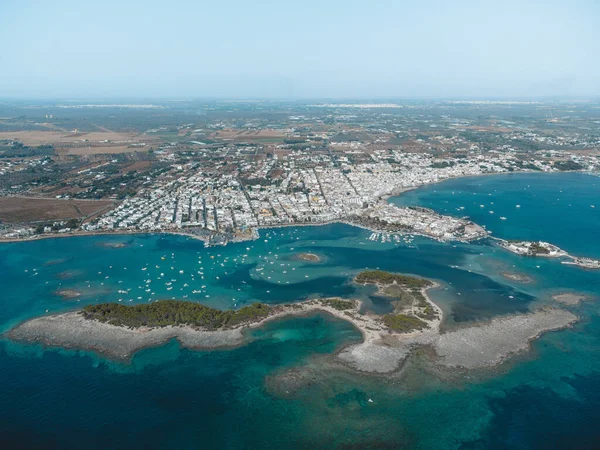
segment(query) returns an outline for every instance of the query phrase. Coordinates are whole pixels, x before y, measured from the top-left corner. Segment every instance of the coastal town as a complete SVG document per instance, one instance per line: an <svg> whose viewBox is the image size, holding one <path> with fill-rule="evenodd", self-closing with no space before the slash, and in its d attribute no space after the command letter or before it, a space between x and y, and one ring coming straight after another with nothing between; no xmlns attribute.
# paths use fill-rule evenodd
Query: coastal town
<svg viewBox="0 0 600 450"><path fill-rule="evenodd" d="M381 104L325 104L272 107L277 120L260 110L252 111L246 123L240 123L226 105L213 105L214 118L204 118L202 123L140 126L141 133L105 133L114 139L97 140L103 133L78 131L59 136L48 131L0 133L5 145L0 162L0 239L11 240L75 234L161 232L187 234L213 245L257 238L257 228L346 222L385 235L418 234L442 241L470 241L486 237L488 232L458 211L450 217L425 208L399 207L387 199L410 189L452 178L488 174L521 172L596 171L600 168L599 143L594 135L573 132L573 126L558 131L522 131L523 125L491 117L485 120L432 115L429 105L420 106L430 117L423 121L415 105ZM79 111L95 107L90 104L68 110L58 105L43 117L47 125L66 111ZM135 109L135 105L104 107L112 112ZM139 108L140 121L157 108ZM56 139L52 145L38 136ZM446 108L460 108L450 102ZM175 112L172 120L182 120Z"/></svg>
<svg viewBox="0 0 600 450"><path fill-rule="evenodd" d="M600 0L504 1L144 1L0 0L0 243L0 449L253 450L559 450L600 449L600 61Z"/></svg>
<svg viewBox="0 0 600 450"><path fill-rule="evenodd" d="M335 221L345 221L377 230L401 231L422 234L444 240L457 239L467 240L484 236L485 232L466 220L442 216L425 209L399 208L382 200L397 191L454 176L479 174L481 170L477 164L467 164L459 168L431 169L427 164L431 162L424 158L405 158L397 154L400 165L408 168L404 171L398 171L388 162L375 161L369 164L334 167L330 164L293 170L303 158L286 157L279 166L283 173L269 184L243 185L234 174L223 176L201 169L196 172L192 167L182 167L182 176L172 179L168 177L156 180L152 187L143 190L94 222L81 226L84 231L130 230L169 231L204 230L211 235L245 236L255 228L297 224L317 224ZM267 172L279 161L274 160L255 168L254 179ZM491 171L502 171L502 166L491 165Z"/></svg>

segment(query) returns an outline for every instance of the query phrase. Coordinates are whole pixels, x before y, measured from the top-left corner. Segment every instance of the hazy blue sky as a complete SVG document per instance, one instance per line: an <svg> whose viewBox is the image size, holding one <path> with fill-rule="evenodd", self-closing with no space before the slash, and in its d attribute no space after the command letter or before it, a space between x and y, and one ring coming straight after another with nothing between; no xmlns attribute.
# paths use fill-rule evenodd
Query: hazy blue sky
<svg viewBox="0 0 600 450"><path fill-rule="evenodd" d="M65 97L69 98L164 97L182 98L203 97L327 97L336 98L594 96L600 95L600 0L403 1L303 0L298 1L236 0L201 1L59 0L0 0L0 97Z"/></svg>

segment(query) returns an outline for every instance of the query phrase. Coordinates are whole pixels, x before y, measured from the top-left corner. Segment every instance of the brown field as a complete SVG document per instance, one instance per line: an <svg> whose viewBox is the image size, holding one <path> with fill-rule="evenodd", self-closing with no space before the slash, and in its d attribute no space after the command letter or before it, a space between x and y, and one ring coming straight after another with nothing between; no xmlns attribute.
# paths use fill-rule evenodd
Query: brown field
<svg viewBox="0 0 600 450"><path fill-rule="evenodd" d="M498 126L468 126L464 128L466 129L475 131L486 132L508 133L511 133L515 131L514 129Z"/></svg>
<svg viewBox="0 0 600 450"><path fill-rule="evenodd" d="M110 131L88 132L90 133L80 132L44 131L35 130L35 131L0 132L0 140L16 140L28 146L53 145L56 147L57 153L68 155L83 155L105 153L123 153L139 151L147 151L150 145L157 142L157 137L152 137L136 133L119 133ZM146 142L147 147L130 147L130 144ZM106 143L103 141L112 141Z"/></svg>
<svg viewBox="0 0 600 450"><path fill-rule="evenodd" d="M73 143L84 140L95 142L106 140L115 141L132 140L136 140L137 133L96 132L84 133L66 133L58 131L43 131L36 130L32 131L0 132L0 139L17 140L28 146L37 146L47 144Z"/></svg>
<svg viewBox="0 0 600 450"><path fill-rule="evenodd" d="M245 140L277 139L281 139L282 140L286 138L286 134L278 130L269 129L255 130L238 130L226 129L224 130L220 130L210 135L210 138L215 139Z"/></svg>
<svg viewBox="0 0 600 450"><path fill-rule="evenodd" d="M122 168L120 172L122 173L126 173L132 171L142 171L147 169L151 167L153 162L149 161L136 161Z"/></svg>
<svg viewBox="0 0 600 450"><path fill-rule="evenodd" d="M115 203L109 200L101 200L97 201L85 200L69 200L21 197L0 197L0 221L7 223L19 223L39 221L58 220L87 217L104 208Z"/></svg>
<svg viewBox="0 0 600 450"><path fill-rule="evenodd" d="M122 153L147 152L150 148L150 146L140 147L130 147L126 145L121 146L101 146L87 147L65 148L58 148L55 150L57 155L75 155L80 156L100 154L113 154Z"/></svg>
<svg viewBox="0 0 600 450"><path fill-rule="evenodd" d="M88 169L93 169L103 164L105 162L103 161L98 161L86 165L78 167L66 173L73 176L78 176L80 171L82 171Z"/></svg>

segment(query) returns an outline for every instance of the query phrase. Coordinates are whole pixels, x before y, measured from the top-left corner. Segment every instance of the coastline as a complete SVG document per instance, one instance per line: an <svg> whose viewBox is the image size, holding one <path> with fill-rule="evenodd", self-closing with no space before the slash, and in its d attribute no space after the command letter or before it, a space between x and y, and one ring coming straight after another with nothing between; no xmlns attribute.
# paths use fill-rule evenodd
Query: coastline
<svg viewBox="0 0 600 450"><path fill-rule="evenodd" d="M349 322L362 334L363 342L342 348L336 355L336 360L357 371L387 373L395 371L409 356L414 348L421 346L431 346L438 355L438 365L449 367L463 367L469 369L498 365L512 354L526 350L532 341L547 331L568 327L578 319L573 314L559 309L535 311L527 314L504 317L471 327L440 333L439 327L443 320L443 312L426 294L426 288L424 295L439 315L439 320L428 322L429 328L409 333L394 333L381 326L378 316L338 310L319 304L319 299L290 305L284 305L282 309L257 322L227 330L209 331L182 326L132 331L122 336L133 336L131 344L123 345L112 352L109 336L106 346L80 346L68 340L74 336L59 336L45 333L43 329L22 339L50 346L90 349L113 358L126 360L143 348L157 346L175 338L186 348L205 349L230 348L245 344L243 330L259 327L270 321L292 316L299 316L322 312ZM207 242L209 238L179 231L112 230L36 236L24 239L17 238L0 242L22 242L32 240L84 236L117 236L170 234L183 236ZM55 325L74 328L80 323L66 313L62 319L53 321L43 317L27 321L9 331L8 336L29 322L51 328ZM337 219L328 222L283 224L257 227L256 230L286 227L323 226L333 223L341 223L373 231L378 231L346 220ZM473 341L475 347L470 350L471 356L461 354L465 347L459 345L461 340ZM455 178L508 174L504 173L490 173L446 178L435 183L439 183ZM386 198L428 185L424 184L393 192ZM100 332L111 335L114 327ZM257 232L247 236L249 240L256 239ZM485 359L476 356L489 352L489 357ZM90 337L83 332L81 339ZM11 335L19 340L18 334ZM420 235L417 231L409 234ZM575 300L565 299L565 303ZM35 327L29 331L35 332Z"/></svg>
<svg viewBox="0 0 600 450"><path fill-rule="evenodd" d="M24 237L6 238L0 238L0 244L4 243L25 242L43 239L62 238L82 236L100 236L104 235L111 236L126 235L149 234L170 234L183 236L202 241L208 246L211 236L201 236L191 233L186 233L183 228L176 231L166 230L115 230L93 231L79 231L60 234L36 235ZM511 172L490 172L486 173L451 176L433 182L407 187L397 187L392 189L389 193L381 195L382 200L386 202L391 198L413 190L451 180L484 176L491 176L521 174L543 174L547 175L563 173L567 172L587 174L589 172L583 171L565 171L549 172L527 171L515 171ZM247 237L240 237L230 242L240 242L251 241L257 239L259 230L289 227L314 226L322 226L335 223L339 223L357 227L369 231L382 233L386 231L374 229L351 221L346 218L340 218L322 222L307 222L283 224L261 225L252 228L253 232ZM414 231L408 232L398 232L395 234L413 234L439 241L436 237Z"/></svg>
<svg viewBox="0 0 600 450"><path fill-rule="evenodd" d="M330 298L308 300L304 302L276 306L270 315L255 322L241 324L234 327L215 330L204 330L187 325L146 328L127 328L84 318L79 311L43 316L25 321L5 333L6 337L17 342L78 350L93 351L107 358L123 362L129 362L133 355L142 349L159 346L176 338L182 347L197 350L233 349L252 342L247 332L263 326L267 323L285 318L307 316L318 313L324 313L352 324L362 334L362 341L339 349L332 357L334 361L355 371L374 374L389 374L398 370L416 348L431 347L437 355L431 363L438 368L456 370L476 370L496 367L514 355L527 351L533 341L546 332L569 327L580 319L566 309L546 308L527 313L496 318L490 321L441 333L442 310L426 295L427 302L439 312L435 319L428 321L428 328L401 333L392 331L383 324L382 316L373 313L359 314L361 303L354 299L352 309L342 310L334 308L326 303ZM423 289L426 293L433 285Z"/></svg>
<svg viewBox="0 0 600 450"><path fill-rule="evenodd" d="M245 343L244 331L261 327L269 322L289 317L304 316L319 312L350 322L362 335L363 344L370 345L380 340L383 335L401 337L415 336L430 331L437 333L444 316L441 308L433 302L427 294L427 290L439 287L439 283L433 282L420 290L427 302L437 313L435 318L426 321L428 329L405 333L393 333L382 323L382 316L372 313L359 313L362 303L358 300L344 300L337 298L322 298L287 304L281 304L271 307L269 315L253 322L245 322L230 328L224 328L216 330L206 330L189 325L131 328L109 324L84 318L80 310L38 317L23 322L4 333L9 339L27 343L39 343L52 347L76 348L95 351L111 359L127 361L138 351L144 348L157 346L175 338L186 348L203 349L214 349L240 346ZM341 301L346 303L349 308L339 309L332 306L332 301Z"/></svg>
<svg viewBox="0 0 600 450"><path fill-rule="evenodd" d="M169 234L185 236L202 241L207 244L211 236L200 236L182 231L158 230L106 230L104 231L84 231L72 232L60 234L36 235L19 238L0 238L0 244L4 243L23 242L33 241L42 239L63 238L82 236L100 236L104 235L111 236L145 234ZM497 175L508 174L531 173L538 173L530 171L515 171L513 172L500 172L452 176L433 182L407 187L399 187L395 188L388 194L381 195L381 198L386 202L392 197L398 196L406 192L430 185L441 183L448 180L472 177ZM299 223L264 225L259 225L252 229L258 231L264 229L270 229L287 227L306 226L322 226L335 223L340 223L364 229L368 231L381 232L381 230L375 230L340 218L328 221L320 222ZM241 242L254 240L258 238L253 232L248 238L243 238L231 242ZM408 233L422 236L437 240L436 238L416 232ZM543 172L546 173L555 173L553 172Z"/></svg>
<svg viewBox="0 0 600 450"><path fill-rule="evenodd" d="M505 239L490 236L491 239L501 248L516 255L535 258L538 257L552 259L563 259L560 264L570 265L586 269L600 269L600 260L592 258L575 256L570 254L566 251L554 245L547 242L537 241L518 241L515 243ZM555 253L542 253L530 252L525 245L536 244L536 243L548 246Z"/></svg>
<svg viewBox="0 0 600 450"><path fill-rule="evenodd" d="M82 232L45 235L38 235L21 238L0 238L0 244L7 243L16 243L29 242L46 239L78 237L89 236L117 236L140 235L144 234L149 235L177 235L201 241L208 247L210 237L206 236L199 236L192 233L187 233L179 231L159 230L152 231L144 230L125 230L121 231L82 231ZM330 221L309 223L296 223L259 226L253 229L257 231L281 228L326 226L333 224L342 224L373 232L384 233L384 231L373 228L344 219L335 219ZM397 231L389 234L409 234L423 237L440 242L451 242L412 230L410 231ZM229 243L235 243L253 241L259 239L258 235L253 235L246 238L241 238L224 243L214 245L226 245ZM456 239L457 242L469 242L474 241ZM480 237L474 240L484 239L487 237Z"/></svg>

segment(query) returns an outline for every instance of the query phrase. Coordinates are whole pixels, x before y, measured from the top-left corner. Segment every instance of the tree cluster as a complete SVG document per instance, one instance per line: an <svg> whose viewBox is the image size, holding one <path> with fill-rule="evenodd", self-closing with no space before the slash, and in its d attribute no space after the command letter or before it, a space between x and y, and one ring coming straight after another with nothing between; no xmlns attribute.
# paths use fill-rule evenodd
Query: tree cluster
<svg viewBox="0 0 600 450"><path fill-rule="evenodd" d="M354 280L358 283L369 284L391 284L395 283L408 288L422 288L432 285L429 280L411 276L391 273L380 270L369 270L359 273Z"/></svg>
<svg viewBox="0 0 600 450"><path fill-rule="evenodd" d="M187 325L196 326L211 330L234 326L242 323L256 321L268 316L270 312L270 307L261 303L256 303L243 307L238 310L220 310L208 307L194 302L171 300L162 300L156 302L130 306L117 303L105 303L86 306L82 312L85 318L115 325L135 328L144 326L151 327L160 327L172 325Z"/></svg>

